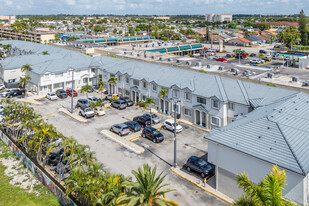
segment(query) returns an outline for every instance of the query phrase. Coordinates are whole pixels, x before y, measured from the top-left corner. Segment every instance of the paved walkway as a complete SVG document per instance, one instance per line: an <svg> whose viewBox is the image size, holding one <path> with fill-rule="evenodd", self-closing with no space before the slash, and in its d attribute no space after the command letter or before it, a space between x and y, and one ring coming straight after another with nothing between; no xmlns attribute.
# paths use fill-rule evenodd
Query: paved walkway
<svg viewBox="0 0 309 206"><path fill-rule="evenodd" d="M194 184L205 191L213 195L230 204L233 205L234 200L231 198L220 192L216 190L205 182L204 182L200 179L183 171L178 167L174 168L172 166L171 171L173 172L182 178Z"/></svg>
<svg viewBox="0 0 309 206"><path fill-rule="evenodd" d="M84 122L83 123L87 122L87 120L79 115L75 113L71 113L71 112L64 108L59 108L59 112L60 111L71 117L80 122Z"/></svg>
<svg viewBox="0 0 309 206"><path fill-rule="evenodd" d="M119 136L116 134L108 130L102 130L100 133L103 135L116 142L128 149L138 154L140 154L144 152L144 148L128 140L129 139L127 136L127 138ZM137 135L135 134L134 134L135 136Z"/></svg>
<svg viewBox="0 0 309 206"><path fill-rule="evenodd" d="M28 103L36 105L42 105L42 103L36 100L41 99L46 97L44 96L34 95L30 93L27 93L27 96L23 98L20 98L19 100L19 98L15 101L19 101ZM29 95L30 94L32 95Z"/></svg>

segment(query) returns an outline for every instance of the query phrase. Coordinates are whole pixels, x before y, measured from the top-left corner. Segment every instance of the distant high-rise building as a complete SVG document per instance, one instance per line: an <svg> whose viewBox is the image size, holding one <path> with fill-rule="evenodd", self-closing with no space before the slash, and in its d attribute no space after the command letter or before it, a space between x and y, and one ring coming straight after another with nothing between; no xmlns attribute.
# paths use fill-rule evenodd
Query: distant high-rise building
<svg viewBox="0 0 309 206"><path fill-rule="evenodd" d="M225 22L223 21L231 22L232 20L232 14L216 14L213 13L209 14L205 14L205 20L209 22Z"/></svg>
<svg viewBox="0 0 309 206"><path fill-rule="evenodd" d="M11 24L15 23L16 21L16 16L14 15L0 15L0 20L8 20L8 23Z"/></svg>

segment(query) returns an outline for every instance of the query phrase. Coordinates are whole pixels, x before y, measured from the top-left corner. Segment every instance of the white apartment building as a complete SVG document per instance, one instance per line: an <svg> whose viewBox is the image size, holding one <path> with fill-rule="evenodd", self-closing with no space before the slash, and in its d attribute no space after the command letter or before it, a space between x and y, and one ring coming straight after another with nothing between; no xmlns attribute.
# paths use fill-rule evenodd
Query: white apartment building
<svg viewBox="0 0 309 206"><path fill-rule="evenodd" d="M33 54L10 57L0 61L0 77L7 86L10 82L9 78L18 81L20 76L20 68L25 64L30 64L33 70L29 73L32 79L28 86L28 89L41 95L61 89L72 88L72 71L73 73L74 89L79 89L84 84L95 85L101 76L103 81L107 82L110 77L115 76L119 79L116 85L105 85L110 93L118 93L124 96L129 96L134 102L143 101L148 97L152 97L156 103L155 107L157 111L172 116L174 112L173 105L177 100L176 107L177 116L207 129L222 127L235 120L238 116L247 114L255 108L289 95L297 93L296 91L281 89L218 76L154 64L131 60L114 58L105 56L91 57L77 52L35 43L16 41L4 41L11 44L13 48L26 49L32 49ZM167 90L168 94L166 97L160 97L160 89ZM51 55L42 55L41 52L47 49Z"/></svg>
<svg viewBox="0 0 309 206"><path fill-rule="evenodd" d="M16 16L14 15L0 15L0 20L8 20L9 25L10 24L14 24L16 21Z"/></svg>
<svg viewBox="0 0 309 206"><path fill-rule="evenodd" d="M209 14L205 14L205 20L209 22L222 22L226 21L227 22L231 22L232 20L232 14L217 14L211 13Z"/></svg>

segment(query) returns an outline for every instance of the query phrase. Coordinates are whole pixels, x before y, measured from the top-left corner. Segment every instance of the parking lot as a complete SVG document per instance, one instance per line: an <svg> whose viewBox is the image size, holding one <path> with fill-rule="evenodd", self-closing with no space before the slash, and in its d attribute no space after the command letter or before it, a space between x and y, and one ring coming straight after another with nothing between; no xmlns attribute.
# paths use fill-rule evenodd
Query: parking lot
<svg viewBox="0 0 309 206"><path fill-rule="evenodd" d="M43 105L33 105L36 111L40 113L46 121L52 124L65 136L73 136L81 144L89 145L92 151L94 151L98 160L102 163L105 169L111 172L132 176L131 171L136 169L146 163L158 167L158 171L163 171L167 174L166 179L166 183L170 183L170 187L178 190L167 194L167 198L177 201L182 205L201 205L201 201L205 205L227 205L229 204L209 194L171 172L170 169L173 164L174 158L174 136L173 132L162 129L160 124L154 125L154 127L158 128L164 136L164 141L160 143L154 143L150 140L140 136L141 131L134 134L130 134L130 140L139 146L144 148L143 154L137 154L127 149L100 132L103 130L109 130L113 124L121 123L132 120L135 116L144 114L146 112L138 107L134 106L121 110L109 107L105 108L106 116L96 116L90 119L85 123L80 122L63 113L58 111L59 108L65 108L69 109L71 104L71 98L59 99L55 101L51 101L44 98L39 100ZM207 158L207 141L203 138L206 134L205 131L180 123L183 127L183 131L177 134L177 162L178 166L183 167L187 160L192 155ZM74 107L78 98L85 98L85 96L79 93L78 97L74 97ZM93 93L87 95L102 98L101 94ZM194 176L202 182L202 179L196 174L191 174ZM215 178L212 178L212 187L214 183ZM129 136L124 136L120 138L126 138ZM166 118L162 116L162 121ZM110 134L118 136L114 133Z"/></svg>

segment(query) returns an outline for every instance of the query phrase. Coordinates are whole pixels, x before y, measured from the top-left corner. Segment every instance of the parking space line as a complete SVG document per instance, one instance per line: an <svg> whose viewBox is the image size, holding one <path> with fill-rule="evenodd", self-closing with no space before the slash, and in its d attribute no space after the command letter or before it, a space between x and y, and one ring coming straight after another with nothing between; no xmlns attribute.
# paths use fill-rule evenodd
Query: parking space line
<svg viewBox="0 0 309 206"><path fill-rule="evenodd" d="M184 179L192 183L201 189L213 195L226 202L232 205L233 205L235 204L231 201L212 191L211 191L200 185L194 181L186 177L178 172L172 167L171 166L171 171Z"/></svg>
<svg viewBox="0 0 309 206"><path fill-rule="evenodd" d="M128 141L134 141L140 138L141 137L141 133L140 135L135 136L128 139Z"/></svg>
<svg viewBox="0 0 309 206"><path fill-rule="evenodd" d="M52 112L46 115L46 116L54 114L60 112L58 111L54 111L56 112Z"/></svg>

